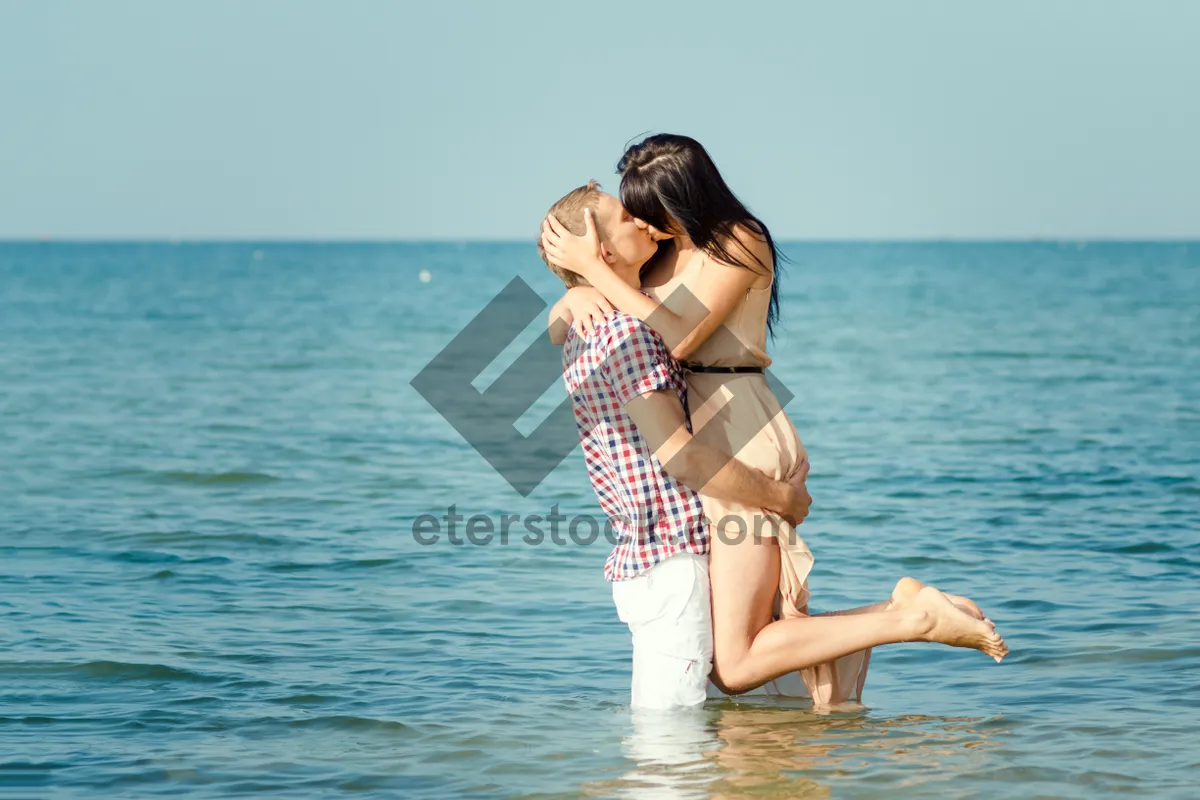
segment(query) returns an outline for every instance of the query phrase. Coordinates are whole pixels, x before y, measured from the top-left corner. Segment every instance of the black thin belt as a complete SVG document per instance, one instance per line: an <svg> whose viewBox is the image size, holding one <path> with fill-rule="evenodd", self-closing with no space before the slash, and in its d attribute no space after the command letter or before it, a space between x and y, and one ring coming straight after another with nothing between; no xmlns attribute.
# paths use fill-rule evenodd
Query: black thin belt
<svg viewBox="0 0 1200 800"><path fill-rule="evenodd" d="M681 365L685 371L696 373L709 373L732 374L755 373L762 374L765 369L761 366L716 366L696 364L683 361Z"/></svg>

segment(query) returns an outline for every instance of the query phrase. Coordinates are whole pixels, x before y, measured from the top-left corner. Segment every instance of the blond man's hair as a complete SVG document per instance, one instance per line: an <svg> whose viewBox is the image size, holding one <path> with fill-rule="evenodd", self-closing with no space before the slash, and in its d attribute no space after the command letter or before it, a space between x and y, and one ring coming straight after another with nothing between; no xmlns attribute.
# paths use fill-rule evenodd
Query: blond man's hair
<svg viewBox="0 0 1200 800"><path fill-rule="evenodd" d="M548 210L547 215L553 215L572 235L583 236L586 232L586 224L583 210L590 207L601 241L606 240L606 232L596 215L598 201L601 194L600 185L594 180L589 180L587 184L574 189L559 200ZM539 236L537 247L539 255L553 273L562 280L568 288L589 284L576 273L555 266L549 262Z"/></svg>

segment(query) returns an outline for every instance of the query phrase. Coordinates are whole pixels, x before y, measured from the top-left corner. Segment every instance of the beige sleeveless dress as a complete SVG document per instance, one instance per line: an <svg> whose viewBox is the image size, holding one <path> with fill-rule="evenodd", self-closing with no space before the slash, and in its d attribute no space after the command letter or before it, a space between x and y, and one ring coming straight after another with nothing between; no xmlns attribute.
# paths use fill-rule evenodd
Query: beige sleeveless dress
<svg viewBox="0 0 1200 800"><path fill-rule="evenodd" d="M688 401L694 431L708 443L736 456L740 461L780 480L795 474L808 457L796 430L760 373L699 373L687 371ZM746 530L743 546L751 546L757 519L762 535L775 535L780 548L781 574L775 605L775 619L807 616L810 595L807 580L815 560L809 548L793 527L773 513L701 495L705 516L731 538ZM750 288L721 328L711 336L684 362L710 366L771 365L766 351L767 321L771 285L762 288ZM758 693L798 696L809 694L817 707L860 699L870 659L869 648L771 681ZM677 313L696 301L691 286L698 286L706 270L730 269L699 254L677 275L661 286L643 288L648 295Z"/></svg>

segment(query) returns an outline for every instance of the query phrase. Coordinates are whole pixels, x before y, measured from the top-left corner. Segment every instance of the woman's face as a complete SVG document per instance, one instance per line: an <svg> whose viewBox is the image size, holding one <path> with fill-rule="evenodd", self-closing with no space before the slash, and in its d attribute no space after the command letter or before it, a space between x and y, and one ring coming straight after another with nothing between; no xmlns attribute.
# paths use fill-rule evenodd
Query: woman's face
<svg viewBox="0 0 1200 800"><path fill-rule="evenodd" d="M639 218L635 218L634 221L637 226L648 233L653 241L657 242L673 238L679 235L678 232L665 232Z"/></svg>
<svg viewBox="0 0 1200 800"><path fill-rule="evenodd" d="M657 242L652 239L648 229L644 224L639 224L625 209L618 198L601 191L595 212L597 221L603 226L610 250L627 264L640 265L646 262L657 250Z"/></svg>

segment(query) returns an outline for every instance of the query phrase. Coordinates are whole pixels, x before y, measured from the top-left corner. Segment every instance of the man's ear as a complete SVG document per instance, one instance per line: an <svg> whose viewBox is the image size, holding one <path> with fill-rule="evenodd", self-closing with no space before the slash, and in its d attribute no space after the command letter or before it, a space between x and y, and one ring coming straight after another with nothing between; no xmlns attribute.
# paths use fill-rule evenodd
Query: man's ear
<svg viewBox="0 0 1200 800"><path fill-rule="evenodd" d="M616 262L616 256L611 250L606 242L602 242L600 245L600 250L602 257L605 261L607 263L611 265Z"/></svg>

